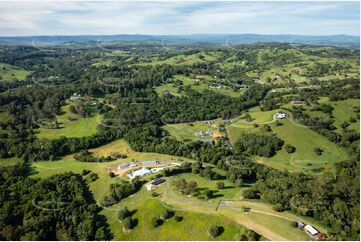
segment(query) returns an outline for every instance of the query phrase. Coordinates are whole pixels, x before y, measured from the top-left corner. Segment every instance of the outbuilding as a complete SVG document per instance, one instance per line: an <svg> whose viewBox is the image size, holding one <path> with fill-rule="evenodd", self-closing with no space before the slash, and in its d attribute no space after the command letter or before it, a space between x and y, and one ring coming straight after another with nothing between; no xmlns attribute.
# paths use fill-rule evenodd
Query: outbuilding
<svg viewBox="0 0 361 242"><path fill-rule="evenodd" d="M146 184L145 186L148 191L152 189L158 185L166 181L165 180L164 178L158 178L156 179L155 179Z"/></svg>
<svg viewBox="0 0 361 242"><path fill-rule="evenodd" d="M318 233L319 235L319 231L314 228L314 227L310 225L306 225L304 228L305 232L311 236L312 238L316 238L317 236Z"/></svg>

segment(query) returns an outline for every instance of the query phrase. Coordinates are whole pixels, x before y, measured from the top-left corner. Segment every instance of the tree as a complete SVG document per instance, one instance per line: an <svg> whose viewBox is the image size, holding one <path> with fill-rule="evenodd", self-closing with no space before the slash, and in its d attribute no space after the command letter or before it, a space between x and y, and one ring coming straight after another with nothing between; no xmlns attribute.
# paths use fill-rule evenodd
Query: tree
<svg viewBox="0 0 361 242"><path fill-rule="evenodd" d="M350 123L354 123L357 122L356 118L352 117L350 117L349 120Z"/></svg>
<svg viewBox="0 0 361 242"><path fill-rule="evenodd" d="M277 211L278 212L283 212L284 210L284 209L281 204L276 204L272 206L273 210Z"/></svg>
<svg viewBox="0 0 361 242"><path fill-rule="evenodd" d="M204 192L205 197L208 199L212 198L213 196L213 191L209 189L206 189Z"/></svg>
<svg viewBox="0 0 361 242"><path fill-rule="evenodd" d="M345 128L349 127L350 124L346 121L345 121L341 123L340 126L342 129L347 129Z"/></svg>
<svg viewBox="0 0 361 242"><path fill-rule="evenodd" d="M243 197L247 199L257 199L259 198L259 194L257 190L253 188L248 188L250 189L244 189L242 192Z"/></svg>
<svg viewBox="0 0 361 242"><path fill-rule="evenodd" d="M191 168L192 169L192 173L197 174L201 172L199 171L201 171L203 167L202 166L202 162L194 162L196 163L192 163Z"/></svg>
<svg viewBox="0 0 361 242"><path fill-rule="evenodd" d="M261 237L260 235L252 230L246 229L244 229L244 230L241 234L239 238L240 241L259 241Z"/></svg>
<svg viewBox="0 0 361 242"><path fill-rule="evenodd" d="M323 151L321 148L317 147L316 146L313 150L315 154L319 156L322 155Z"/></svg>
<svg viewBox="0 0 361 242"><path fill-rule="evenodd" d="M225 187L225 186L224 182L220 181L218 181L217 184L216 183L218 189L224 189Z"/></svg>
<svg viewBox="0 0 361 242"><path fill-rule="evenodd" d="M134 227L134 219L133 221L132 217L127 217L122 221L123 229L128 230L133 229Z"/></svg>
<svg viewBox="0 0 361 242"><path fill-rule="evenodd" d="M207 233L210 237L214 238L220 235L222 230L220 226L214 224L212 225L211 225L207 231Z"/></svg>
<svg viewBox="0 0 361 242"><path fill-rule="evenodd" d="M151 221L151 225L154 227L157 227L161 225L161 220L157 217L152 217Z"/></svg>
<svg viewBox="0 0 361 242"><path fill-rule="evenodd" d="M289 153L294 153L296 149L294 146L287 144L286 143L285 148L286 152Z"/></svg>
<svg viewBox="0 0 361 242"><path fill-rule="evenodd" d="M170 219L173 215L175 213L169 210L167 210L163 212L160 218L164 220Z"/></svg>
<svg viewBox="0 0 361 242"><path fill-rule="evenodd" d="M131 212L129 211L127 207L126 207L122 209L118 212L118 217L120 220L124 220L126 218L131 216Z"/></svg>
<svg viewBox="0 0 361 242"><path fill-rule="evenodd" d="M267 124L263 125L263 131L266 132L270 132L271 130L271 126Z"/></svg>
<svg viewBox="0 0 361 242"><path fill-rule="evenodd" d="M194 181L190 181L187 186L187 192L185 193L190 194L192 194L196 191L197 187L197 183Z"/></svg>

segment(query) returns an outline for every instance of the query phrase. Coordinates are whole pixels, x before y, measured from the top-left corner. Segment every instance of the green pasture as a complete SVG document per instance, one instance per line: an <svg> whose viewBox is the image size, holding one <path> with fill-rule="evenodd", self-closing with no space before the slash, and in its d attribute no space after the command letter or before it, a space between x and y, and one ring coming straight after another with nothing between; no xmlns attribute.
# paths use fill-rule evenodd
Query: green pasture
<svg viewBox="0 0 361 242"><path fill-rule="evenodd" d="M240 119L226 126L232 144L234 144L243 133L250 132L261 132L262 124L268 122L272 130L280 139L284 140L285 144L289 144L296 147L296 152L292 154L288 154L284 149L278 151L276 155L270 158L254 157L259 162L278 169L287 169L291 171L309 171L315 168L321 168L325 170L332 169L334 164L347 158L347 155L345 151L334 143L330 141L325 137L312 130L307 127L300 124L295 121L290 117L283 120L277 120L281 125L277 127L276 122L269 121L273 119L272 116L279 110L275 110L263 112L259 110L259 106L249 110L249 113L254 120L250 122ZM321 156L316 155L314 151L315 146L320 148L324 151ZM260 126L257 128L252 125L256 123ZM312 113L316 115L315 111L305 111Z"/></svg>
<svg viewBox="0 0 361 242"><path fill-rule="evenodd" d="M212 132L217 131L219 126L222 122L222 120L218 119L214 120L211 120L215 123L213 124L208 124L202 121L185 123L172 124L168 124L164 126L162 126L170 135L178 140L184 141L187 140L203 139L210 140L214 140L216 139L211 136L200 136L199 133L200 131L207 132Z"/></svg>
<svg viewBox="0 0 361 242"><path fill-rule="evenodd" d="M201 175L190 173L184 173L172 178L172 180L181 179L185 179L187 182L194 181L196 182L198 186L198 190L202 193L202 191L206 189L213 190L214 192L214 197L210 199L206 200L202 200L206 202L211 202L215 204L219 201L222 200L228 200L233 199L238 200L242 198L241 194L243 189L244 188L236 187L233 183L226 179L222 180L210 180L206 178L199 176ZM186 196L183 195L173 187L172 186L172 191L177 195L186 197L189 199L200 200L199 198ZM218 189L217 186L217 182L218 182L220 181L224 182L226 188L222 189Z"/></svg>
<svg viewBox="0 0 361 242"><path fill-rule="evenodd" d="M291 171L297 171L302 170L307 171L314 168L322 168L326 170L332 169L334 164L347 158L347 155L345 151L334 143L330 141L325 137L308 128L298 124L289 118L280 122L284 125L278 126L272 124L272 130L280 139L284 140L285 144L289 144L296 147L296 153L289 154L283 149L278 151L276 155L270 158L264 158L265 164L278 169L287 169ZM313 150L316 147L322 148L323 152L319 157Z"/></svg>
<svg viewBox="0 0 361 242"><path fill-rule="evenodd" d="M222 215L218 216L195 212L174 210L176 216L182 216L184 220L177 222L173 217L166 221L161 225L155 228L151 224L151 219L154 217L159 217L168 207L167 205L162 203L157 199L150 196L150 192L142 190L133 196L124 200L118 205L114 206L109 209L105 209L101 212L107 216L115 240L166 240L170 241L177 240L234 240L237 233L238 233L242 230L242 226L236 223ZM137 219L138 223L136 227L132 231L125 233L123 232L121 223L117 217L117 209L125 207L126 205L131 210L136 210L133 216L133 219ZM224 228L223 234L215 238L211 238L207 236L207 231L210 225L216 224Z"/></svg>
<svg viewBox="0 0 361 242"><path fill-rule="evenodd" d="M346 121L350 123L350 128L355 130L360 133L360 120L361 119L357 118L357 114L358 113L354 112L353 108L359 108L360 106L360 100L356 99L347 99L349 100L344 100L333 102L331 102L331 104L334 108L333 112L332 113L334 117L335 121L334 124L338 129L341 132L340 124L345 121ZM354 123L349 122L350 116L351 117L353 117L358 121Z"/></svg>
<svg viewBox="0 0 361 242"><path fill-rule="evenodd" d="M56 139L62 136L70 138L77 138L89 136L93 135L97 133L97 128L96 130L97 125L101 122L101 116L97 114L94 114L89 117L81 117L80 115L71 113L69 110L70 104L63 107L62 106L62 110L63 114L55 116L60 124L60 128L56 129L52 129L43 127L38 129L40 131L37 135L38 138L49 139ZM69 120L70 117L77 119L74 121Z"/></svg>
<svg viewBox="0 0 361 242"><path fill-rule="evenodd" d="M19 67L7 64L1 63L0 64L0 82L3 81L12 81L16 79L17 80L25 80L25 78L31 73Z"/></svg>

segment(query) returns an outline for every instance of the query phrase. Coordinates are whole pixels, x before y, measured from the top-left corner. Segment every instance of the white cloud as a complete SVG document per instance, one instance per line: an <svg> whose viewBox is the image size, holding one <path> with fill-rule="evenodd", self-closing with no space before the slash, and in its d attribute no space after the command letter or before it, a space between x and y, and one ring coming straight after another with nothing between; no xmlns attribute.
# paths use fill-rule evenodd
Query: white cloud
<svg viewBox="0 0 361 242"><path fill-rule="evenodd" d="M353 8L359 4L355 3L327 2L215 2L208 3L204 2L148 2L124 2L92 2L82 1L50 2L38 1L36 2L0 2L0 35L55 35L78 34L179 34L206 33L241 33L326 34L359 34L359 10Z"/></svg>

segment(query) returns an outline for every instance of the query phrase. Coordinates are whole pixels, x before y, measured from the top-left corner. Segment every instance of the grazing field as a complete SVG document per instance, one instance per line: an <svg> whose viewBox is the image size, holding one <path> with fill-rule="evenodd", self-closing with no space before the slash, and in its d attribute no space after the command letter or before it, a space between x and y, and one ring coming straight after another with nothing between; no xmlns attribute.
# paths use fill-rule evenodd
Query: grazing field
<svg viewBox="0 0 361 242"><path fill-rule="evenodd" d="M289 154L283 149L277 152L275 156L268 158L254 157L259 162L278 169L286 169L292 171L304 171L308 172L312 169L320 168L323 170L331 170L336 162L340 162L348 157L345 151L334 143L330 141L325 137L306 127L293 121L291 117L276 122L282 124L278 126L272 117L278 110L274 110L263 112L257 107L249 110L249 113L254 120L251 123L241 119L226 126L230 139L233 144L238 140L242 133L251 132L255 132L260 133L263 124L269 124L272 130L280 139L284 140L285 144L290 144L296 148L296 152ZM320 148L324 151L321 156L316 155L314 151L316 147ZM259 124L259 127L254 127L253 124Z"/></svg>
<svg viewBox="0 0 361 242"><path fill-rule="evenodd" d="M180 211L175 209L175 216L182 216L182 221L178 222L173 217L166 221L161 225L155 228L151 224L151 219L154 217L158 217L169 207L158 200L157 198L150 197L151 192L145 191L144 189L133 196L125 199L119 204L107 209L106 207L102 212L102 214L106 215L110 224L115 240L199 240L235 240L236 235L242 231L242 226L223 216L219 216L207 214L188 211ZM121 223L117 217L117 210L126 206L131 210L135 210L133 217L133 219L137 219L138 225L130 232L124 233L121 228ZM214 239L207 236L207 231L210 225L215 224L223 227L224 229L223 233Z"/></svg>
<svg viewBox="0 0 361 242"><path fill-rule="evenodd" d="M202 200L204 201L213 202L211 203L216 203L221 200L226 200L235 199L237 200L242 198L241 193L244 188L240 187L236 187L233 183L226 179L218 180L212 180L199 176L201 175L190 173L184 173L172 178L172 180L179 179L185 179L187 182L194 181L197 183L197 187L199 192L201 192L205 190L206 189L213 190L214 194L214 197L207 200ZM217 186L217 182L218 182L220 181L224 182L225 188L223 189L218 189ZM180 192L178 191L173 187L172 186L172 191L176 194L180 196L182 196ZM200 200L199 198L193 197L189 197L189 199Z"/></svg>
<svg viewBox="0 0 361 242"><path fill-rule="evenodd" d="M358 113L353 110L359 110L360 106L360 100L356 99L349 99L347 100L338 101L334 102L331 102L331 104L334 108L333 112L332 113L334 117L335 121L334 124L338 129L339 132L341 132L340 124L345 121L349 122L350 124L350 128L353 129L358 132L360 131L360 118L358 117ZM356 120L356 122L352 123L348 120L352 117Z"/></svg>
<svg viewBox="0 0 361 242"><path fill-rule="evenodd" d="M270 158L264 159L266 165L268 165L278 169L288 169L292 171L301 170L307 171L308 169L321 168L328 170L332 169L334 164L347 158L347 155L345 151L334 143L309 128L295 125L289 118L280 122L284 125L278 126L272 124L272 129L277 135L281 139L285 141L285 144L289 144L296 147L296 153L289 154L283 149L278 151L276 155ZM313 150L316 147L322 148L323 152L319 157Z"/></svg>
<svg viewBox="0 0 361 242"><path fill-rule="evenodd" d="M19 67L8 64L0 63L0 82L3 81L26 80L24 79L31 73Z"/></svg>
<svg viewBox="0 0 361 242"><path fill-rule="evenodd" d="M37 135L38 138L56 139L62 136L70 138L77 138L89 136L93 135L97 133L96 126L101 122L101 116L97 114L92 115L84 118L77 114L72 114L69 109L70 105L65 105L62 109L63 114L56 116L56 118L60 124L60 128L55 129L45 128L46 127L39 128L39 132ZM70 118L73 118L77 120L70 120Z"/></svg>
<svg viewBox="0 0 361 242"><path fill-rule="evenodd" d="M270 205L263 203L258 200L249 200L237 199L230 201L223 201L218 207L217 211L215 211L217 204L204 201L196 201L185 196L180 196L175 193L163 192L162 200L172 207L182 211L194 211L209 214L220 214L224 215L228 218L253 230L270 240L310 240L310 238L301 230L291 227L291 221L296 220L304 221L308 223L313 220L306 220L302 217L296 216L287 212L277 212L272 209ZM242 207L252 208L250 212L243 212ZM324 227L319 227L323 231L328 232ZM277 226L273 225L277 223ZM281 232L277 230L282 230Z"/></svg>
<svg viewBox="0 0 361 242"><path fill-rule="evenodd" d="M183 141L192 141L197 139L208 140L214 140L216 139L211 136L201 136L200 137L199 132L212 132L217 131L219 126L222 122L221 118L216 120L212 120L213 124L209 124L202 121L196 122L183 123L175 124L168 124L162 127L170 134L170 135L178 140Z"/></svg>

